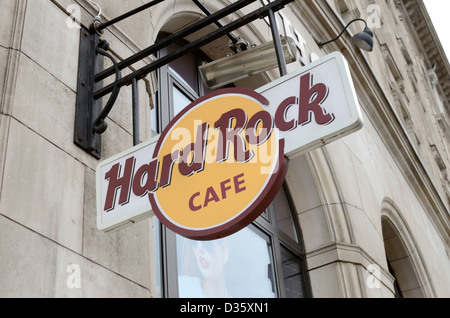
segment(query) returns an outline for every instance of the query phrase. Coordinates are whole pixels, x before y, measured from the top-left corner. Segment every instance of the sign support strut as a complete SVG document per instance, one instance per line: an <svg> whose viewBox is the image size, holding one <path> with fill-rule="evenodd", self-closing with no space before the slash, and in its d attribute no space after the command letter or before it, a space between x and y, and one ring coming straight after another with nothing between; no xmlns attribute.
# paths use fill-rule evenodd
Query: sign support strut
<svg viewBox="0 0 450 318"><path fill-rule="evenodd" d="M181 30L121 61L116 61L109 52L109 42L100 39L104 29L111 25L162 2L162 0L155 0L102 24L97 18L88 30L82 30L82 37L80 45L80 55L77 96L74 141L77 145L97 158L101 158L101 136L107 129L106 118L114 105L122 86L132 85L133 112L133 135L134 144L139 143L138 102L137 81L144 78L150 73L186 54L192 52L213 41L225 35L230 36L231 32L255 20L269 16L270 23L276 49L281 77L286 74L286 69L277 25L274 13L294 0L276 0L223 26L171 53L127 75L122 77L121 71L127 68L176 41L196 32L213 23L220 25L219 20L256 1L257 0L239 0ZM113 66L102 70L104 56L112 62ZM103 86L102 81L114 75L115 79L111 84ZM110 96L102 109L102 98L108 95Z"/></svg>

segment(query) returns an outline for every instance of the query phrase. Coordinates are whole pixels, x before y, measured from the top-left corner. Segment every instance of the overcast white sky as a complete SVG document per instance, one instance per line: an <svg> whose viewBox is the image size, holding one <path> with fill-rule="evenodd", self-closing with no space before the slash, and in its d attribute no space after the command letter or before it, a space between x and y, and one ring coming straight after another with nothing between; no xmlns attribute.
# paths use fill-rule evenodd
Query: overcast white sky
<svg viewBox="0 0 450 318"><path fill-rule="evenodd" d="M450 5L450 1L446 0L424 0L428 12L433 22L434 26L446 53L449 60L450 60Z"/></svg>

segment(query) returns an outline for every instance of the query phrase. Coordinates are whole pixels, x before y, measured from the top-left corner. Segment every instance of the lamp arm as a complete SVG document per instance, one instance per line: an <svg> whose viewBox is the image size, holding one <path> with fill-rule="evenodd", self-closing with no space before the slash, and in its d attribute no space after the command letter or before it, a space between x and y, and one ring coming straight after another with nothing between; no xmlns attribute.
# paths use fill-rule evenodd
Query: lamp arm
<svg viewBox="0 0 450 318"><path fill-rule="evenodd" d="M335 41L339 39L353 22L360 21L364 22L365 23L365 27L368 27L367 23L364 19L360 18L358 18L349 22L339 35L336 38L329 41L323 43L321 42L318 43L320 50L325 45Z"/></svg>

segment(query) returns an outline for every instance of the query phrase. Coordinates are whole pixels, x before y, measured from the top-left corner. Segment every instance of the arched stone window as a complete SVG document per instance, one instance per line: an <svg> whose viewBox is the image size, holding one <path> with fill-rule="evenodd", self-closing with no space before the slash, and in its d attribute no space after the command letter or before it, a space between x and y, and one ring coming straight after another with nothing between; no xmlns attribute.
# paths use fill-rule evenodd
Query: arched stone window
<svg viewBox="0 0 450 318"><path fill-rule="evenodd" d="M400 298L417 298L434 297L435 295L428 273L419 250L412 234L407 224L393 202L386 198L383 203L382 216L382 230L387 262L389 271L395 280L394 285L395 296Z"/></svg>

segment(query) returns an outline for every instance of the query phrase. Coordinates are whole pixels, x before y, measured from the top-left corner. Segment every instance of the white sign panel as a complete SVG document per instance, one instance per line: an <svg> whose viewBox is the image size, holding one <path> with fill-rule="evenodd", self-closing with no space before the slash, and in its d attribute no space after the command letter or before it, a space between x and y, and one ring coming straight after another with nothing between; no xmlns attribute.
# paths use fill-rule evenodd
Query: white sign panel
<svg viewBox="0 0 450 318"><path fill-rule="evenodd" d="M102 162L98 165L96 173L97 193L97 228L106 232L117 230L134 223L147 218L153 216L152 208L148 196L148 190L141 188L149 176L150 166L147 165L151 162L154 150L158 137L156 137L131 149L124 152Z"/></svg>
<svg viewBox="0 0 450 318"><path fill-rule="evenodd" d="M261 125L271 126L270 131L277 130L277 135L280 142L284 139L284 153L287 158L291 159L362 128L362 118L347 63L341 54L337 52L329 55L295 72L279 79L250 93L265 105L258 114L265 113L260 117L265 122ZM170 187L171 172L180 159L180 152L173 152L171 157L167 156L158 160L158 153L165 141L157 137L147 142L139 145L100 163L97 168L97 225L100 230L107 232L119 229L123 227L154 215L150 201L158 188ZM207 107L203 109L199 107L208 101L229 95L230 90L219 90L203 97L186 108L188 112L196 107L197 117L202 117L205 111L220 118L220 111ZM241 131L247 124L246 112L237 105L235 111L243 114ZM211 125L202 122L201 118L193 118L202 127L214 129L214 121ZM208 145L218 141L208 139L203 141L200 134L200 144ZM210 179L215 179L199 168L195 173L202 173ZM168 127L177 122L181 118L175 118ZM255 128L259 125L257 119L253 124ZM234 89L239 95L240 89ZM161 182L161 178L169 182ZM163 134L167 134L167 127ZM177 153L179 157L172 157ZM263 143L267 138L257 144ZM191 174L185 174L187 178ZM192 145L196 144L195 139Z"/></svg>
<svg viewBox="0 0 450 318"><path fill-rule="evenodd" d="M271 102L267 110L276 120L276 124L280 132L280 139L285 139L285 155L290 159L349 134L361 128L363 124L359 105L346 61L339 52L334 52L321 59L256 90Z"/></svg>

